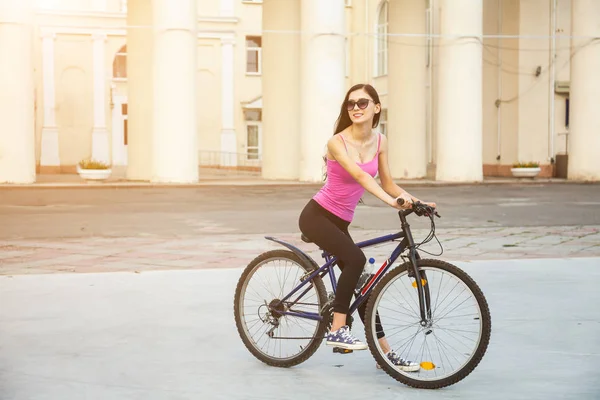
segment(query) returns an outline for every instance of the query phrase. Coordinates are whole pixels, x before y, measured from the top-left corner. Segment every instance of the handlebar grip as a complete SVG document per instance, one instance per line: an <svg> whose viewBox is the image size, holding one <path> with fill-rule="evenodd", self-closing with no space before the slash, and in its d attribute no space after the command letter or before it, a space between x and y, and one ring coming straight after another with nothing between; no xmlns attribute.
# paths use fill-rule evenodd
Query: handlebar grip
<svg viewBox="0 0 600 400"><path fill-rule="evenodd" d="M404 200L403 198L399 198L398 197L397 202L399 205L403 205L405 201Z"/></svg>

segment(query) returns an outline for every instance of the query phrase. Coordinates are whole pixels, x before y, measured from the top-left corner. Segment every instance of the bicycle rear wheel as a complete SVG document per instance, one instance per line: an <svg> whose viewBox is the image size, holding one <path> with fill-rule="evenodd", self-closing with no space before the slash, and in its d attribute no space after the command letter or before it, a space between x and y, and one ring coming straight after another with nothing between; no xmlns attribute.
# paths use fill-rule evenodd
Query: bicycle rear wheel
<svg viewBox="0 0 600 400"><path fill-rule="evenodd" d="M257 358L268 365L282 367L290 367L304 362L317 350L325 335L327 326L327 317L320 321L291 315L280 314L279 312L286 311L301 313L319 313L327 300L326 288L321 278L317 276L292 296L288 301L281 303L282 299L301 283L301 279L315 270L314 266L305 262L292 252L287 250L273 250L260 255L250 262L240 277L236 290L234 301L234 313L237 330L245 346ZM306 291L299 300L298 297Z"/></svg>
<svg viewBox="0 0 600 400"><path fill-rule="evenodd" d="M491 333L491 319L488 304L481 290L469 275L454 265L438 260L425 259L417 261L421 272L424 289L429 290L432 317L425 327L421 325L419 302L415 279L408 276L407 268L411 263L405 263L394 269L383 278L373 290L366 308L365 325L366 336L371 352L378 363L391 377L411 387L429 389L437 389L457 383L471 373L481 360L488 346ZM392 349L400 358L418 363L420 367L417 371L409 372L393 364L384 353L377 339L376 333L375 312L379 313L385 335Z"/></svg>

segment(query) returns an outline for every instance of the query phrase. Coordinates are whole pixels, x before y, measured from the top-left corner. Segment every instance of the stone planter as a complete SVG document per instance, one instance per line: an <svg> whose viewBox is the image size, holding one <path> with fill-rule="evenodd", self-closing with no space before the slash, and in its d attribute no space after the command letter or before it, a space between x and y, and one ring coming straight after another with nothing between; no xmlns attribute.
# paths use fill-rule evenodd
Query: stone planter
<svg viewBox="0 0 600 400"><path fill-rule="evenodd" d="M112 169L83 169L77 166L77 171L80 177L86 180L93 181L102 181L108 179L112 173Z"/></svg>
<svg viewBox="0 0 600 400"><path fill-rule="evenodd" d="M533 178L537 176L540 173L541 169L540 167L537 167L533 168L512 168L511 171L514 177L526 177Z"/></svg>

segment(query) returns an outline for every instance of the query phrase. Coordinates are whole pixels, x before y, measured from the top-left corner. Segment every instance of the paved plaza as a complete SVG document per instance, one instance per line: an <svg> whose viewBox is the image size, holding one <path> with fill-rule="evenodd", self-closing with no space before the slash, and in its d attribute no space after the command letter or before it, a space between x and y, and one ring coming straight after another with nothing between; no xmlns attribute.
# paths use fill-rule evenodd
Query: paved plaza
<svg viewBox="0 0 600 400"><path fill-rule="evenodd" d="M492 336L488 352L479 366L463 382L437 392L410 389L377 370L369 351L336 356L324 345L306 362L289 370L264 366L245 349L236 331L233 316L233 292L243 267L261 251L280 247L264 239L268 234L296 244L318 260L318 249L300 241L296 217L318 185L211 186L190 188L121 187L0 189L0 400L138 399L312 399L319 397L338 399L484 399L600 399L600 309L594 305L600 302L600 185L541 183L461 186L406 186L412 194L438 203L442 218L436 219L436 232L445 252L439 257L462 267L478 282L488 299L492 317ZM393 210L367 194L350 229L355 241L398 230L398 219ZM409 218L417 242L429 234L428 219ZM393 247L384 244L367 253L380 261ZM421 248L437 255L441 249L435 239ZM359 321L353 329L359 338L365 338Z"/></svg>
<svg viewBox="0 0 600 400"><path fill-rule="evenodd" d="M136 272L162 270L236 268L247 264L256 254L282 246L265 239L263 234L218 234L192 238L128 237L93 237L39 240L29 239L0 240L0 275L39 274L60 272L77 273L102 272ZM518 227L435 229L443 250L442 259L456 261L507 259L580 257L600 257L600 225L567 227L561 226L517 228ZM316 260L320 260L320 252L314 245L302 243L299 234L275 233L274 237L288 242L304 250ZM381 263L391 252L398 243L389 243L366 249L364 253ZM355 240L362 240L391 233L383 230L360 230L352 233ZM440 244L434 240L421 247L435 256L441 252ZM413 233L416 241L424 240L430 231L420 229ZM422 257L431 257L426 252Z"/></svg>
<svg viewBox="0 0 600 400"><path fill-rule="evenodd" d="M242 267L257 254L276 245L263 238L272 235L297 245L317 259L321 255L314 245L301 243L297 220L301 209L319 187L315 185L266 185L262 186L211 186L195 188L105 188L21 189L0 191L0 213L3 223L0 235L0 275L60 272L103 272ZM443 248L442 258L449 260L467 260L581 257L600 256L600 185L513 184L509 185L431 187L422 186L406 187L410 192L422 199L437 202L442 218L436 218L436 235ZM356 241L397 231L400 225L396 212L368 193L358 209L350 231ZM417 241L424 240L430 230L430 220L413 216L408 218ZM369 255L378 259L391 251L394 245L388 244L369 249ZM440 254L440 244L435 239L421 248L433 254Z"/></svg>
<svg viewBox="0 0 600 400"><path fill-rule="evenodd" d="M437 391L419 391L400 384L375 367L375 362L368 351L344 355L334 354L324 345L306 362L290 369L268 367L253 357L241 343L233 319L233 293L241 269L217 269L128 273L23 275L0 279L0 396L3 400L132 399L148 400L235 399L452 399L595 400L600 392L600 310L596 305L600 302L598 258L478 261L457 264L471 274L484 291L490 306L493 326L489 350L480 365L462 383ZM353 331L364 340L362 324L357 322Z"/></svg>

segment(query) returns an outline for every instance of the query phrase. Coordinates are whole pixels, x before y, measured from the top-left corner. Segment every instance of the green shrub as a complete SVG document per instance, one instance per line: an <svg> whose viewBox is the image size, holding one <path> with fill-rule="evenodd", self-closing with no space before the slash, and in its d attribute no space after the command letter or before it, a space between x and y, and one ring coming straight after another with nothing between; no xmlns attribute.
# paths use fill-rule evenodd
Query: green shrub
<svg viewBox="0 0 600 400"><path fill-rule="evenodd" d="M103 170L108 169L111 167L110 166L102 162L93 160L83 160L79 162L80 169L84 169Z"/></svg>
<svg viewBox="0 0 600 400"><path fill-rule="evenodd" d="M537 162L518 162L513 164L513 168L535 168L539 167L539 163Z"/></svg>

